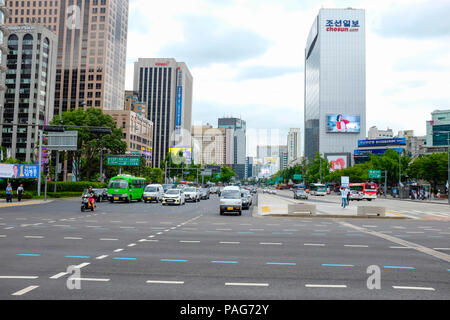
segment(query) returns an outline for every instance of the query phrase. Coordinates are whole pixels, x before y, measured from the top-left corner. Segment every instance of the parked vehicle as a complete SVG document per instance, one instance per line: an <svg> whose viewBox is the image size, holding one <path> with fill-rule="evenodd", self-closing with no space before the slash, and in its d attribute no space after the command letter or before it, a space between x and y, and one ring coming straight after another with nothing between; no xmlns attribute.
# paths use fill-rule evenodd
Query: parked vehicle
<svg viewBox="0 0 450 320"><path fill-rule="evenodd" d="M161 202L164 194L164 189L162 185L156 184L151 184L153 185L149 185L144 189L143 198L145 203L150 202Z"/></svg>
<svg viewBox="0 0 450 320"><path fill-rule="evenodd" d="M162 204L163 206L168 205L176 205L174 204L181 205L185 205L186 199L185 201L185 196L183 191L179 189L169 189L163 196L162 200Z"/></svg>
<svg viewBox="0 0 450 320"><path fill-rule="evenodd" d="M146 183L146 179L144 178L135 177L128 175L121 175L111 179L108 186L108 200L112 203L115 201L124 201L129 203L134 200L142 201L144 190Z"/></svg>

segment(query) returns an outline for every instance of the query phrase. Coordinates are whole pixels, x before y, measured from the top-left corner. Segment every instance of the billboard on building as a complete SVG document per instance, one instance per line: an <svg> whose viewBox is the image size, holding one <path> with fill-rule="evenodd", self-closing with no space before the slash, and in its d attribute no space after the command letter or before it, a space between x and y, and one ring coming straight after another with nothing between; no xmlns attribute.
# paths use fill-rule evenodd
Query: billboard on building
<svg viewBox="0 0 450 320"><path fill-rule="evenodd" d="M327 133L361 133L361 126L360 115L332 114L328 114L326 119L327 123Z"/></svg>
<svg viewBox="0 0 450 320"><path fill-rule="evenodd" d="M264 164L276 164L277 162L277 158L271 157L265 157L264 160Z"/></svg>
<svg viewBox="0 0 450 320"><path fill-rule="evenodd" d="M39 176L39 165L32 165L10 164L0 164L0 178L17 179L37 179Z"/></svg>
<svg viewBox="0 0 450 320"><path fill-rule="evenodd" d="M182 161L180 158L180 152L182 153L181 158L182 158L186 159L184 161L185 164L191 164L192 162L192 148L190 147L176 147L168 149L170 154L171 154L172 160L172 161L176 162L177 161Z"/></svg>
<svg viewBox="0 0 450 320"><path fill-rule="evenodd" d="M325 156L328 162L330 163L331 167L330 172L333 172L339 170L345 169L349 167L349 158L348 154L343 154L341 155L327 155Z"/></svg>
<svg viewBox="0 0 450 320"><path fill-rule="evenodd" d="M181 134L182 116L182 99L183 89L182 76L182 72L180 67L178 67L177 72L177 88L176 109L176 120L175 127L176 133L177 135Z"/></svg>

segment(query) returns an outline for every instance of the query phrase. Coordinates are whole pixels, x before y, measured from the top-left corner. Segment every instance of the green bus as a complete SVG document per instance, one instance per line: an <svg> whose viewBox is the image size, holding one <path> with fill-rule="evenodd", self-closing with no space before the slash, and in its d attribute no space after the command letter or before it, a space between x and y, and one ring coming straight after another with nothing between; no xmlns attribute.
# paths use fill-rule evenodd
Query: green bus
<svg viewBox="0 0 450 320"><path fill-rule="evenodd" d="M145 178L134 177L129 175L122 175L115 177L111 178L108 187L108 200L112 203L115 201L124 201L128 203L134 200L141 202L142 201L144 189L147 184Z"/></svg>

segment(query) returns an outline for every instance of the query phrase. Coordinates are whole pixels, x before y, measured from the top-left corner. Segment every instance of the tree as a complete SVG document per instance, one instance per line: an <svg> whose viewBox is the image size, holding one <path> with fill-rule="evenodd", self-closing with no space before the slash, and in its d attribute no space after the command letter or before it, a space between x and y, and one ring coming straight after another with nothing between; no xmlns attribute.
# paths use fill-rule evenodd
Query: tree
<svg viewBox="0 0 450 320"><path fill-rule="evenodd" d="M89 181L93 174L99 171L100 159L100 152L114 154L123 154L127 151L127 146L126 142L122 141L123 135L122 129L116 128L116 124L114 120L111 116L103 114L102 110L95 108L90 108L86 110L80 109L65 112L61 116L55 116L51 124L56 125L83 127L103 127L110 128L113 133L105 135L100 135L93 133L87 128L74 128L78 133L78 151L73 152L73 159L76 165L74 174L79 178L82 177ZM82 157L85 161L81 162Z"/></svg>
<svg viewBox="0 0 450 320"><path fill-rule="evenodd" d="M428 182L431 186L434 192L436 191L437 185L446 183L448 176L448 157L447 153L434 153L434 154L422 156L414 160L409 167L408 172L409 177L417 179L422 179Z"/></svg>
<svg viewBox="0 0 450 320"><path fill-rule="evenodd" d="M383 171L387 171L388 180L388 184L392 186L397 185L399 180L399 176L400 172L401 174L402 181L407 181L406 176L407 170L411 161L410 157L398 154L396 151L390 149L386 151L383 155L371 155L370 157L371 169L379 170ZM399 161L401 166L399 169Z"/></svg>

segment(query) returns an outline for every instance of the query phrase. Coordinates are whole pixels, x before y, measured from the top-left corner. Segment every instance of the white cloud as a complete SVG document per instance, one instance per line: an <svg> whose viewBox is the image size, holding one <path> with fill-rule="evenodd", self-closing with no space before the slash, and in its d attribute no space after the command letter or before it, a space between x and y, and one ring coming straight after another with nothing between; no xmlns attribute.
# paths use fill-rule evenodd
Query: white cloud
<svg viewBox="0 0 450 320"><path fill-rule="evenodd" d="M324 1L318 4L314 1L282 0L278 1L260 0L211 1L203 0L179 0L161 1L131 0L126 88L133 88L133 61L140 57L157 57L160 52L180 54L184 57L170 56L187 64L194 78L193 119L216 124L217 118L231 113L244 119L250 128L281 128L284 134L291 127L303 127L303 81L304 49L309 30L321 6L344 8L349 6L366 9L367 52L367 127L376 125L380 128L390 127L395 130L412 129L418 134L425 135L425 123L434 109L450 109L450 77L450 42L447 37L449 28L437 34L432 25L414 35L414 27L431 19L430 24L441 26L448 22L448 7L444 1L403 0L394 2L390 1ZM212 39L215 35L225 41L225 46ZM213 44L214 49L208 56L204 49ZM271 45L254 48L255 43L266 43ZM194 21L197 25L185 26L189 21ZM233 47L233 38L241 51ZM210 20L210 31L204 24ZM433 32L435 36L431 37L424 31ZM198 21L188 20L198 16ZM247 34L249 41L243 44Z"/></svg>

